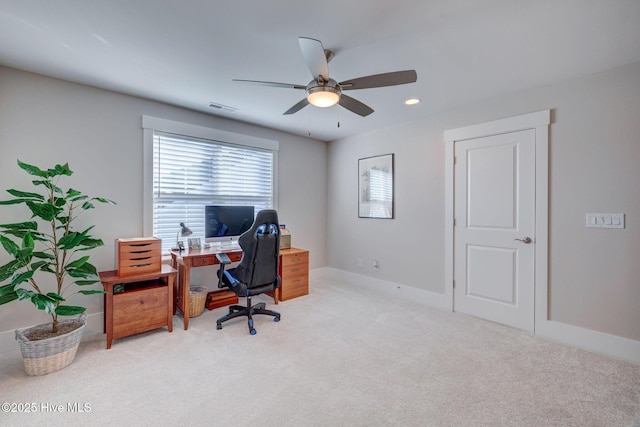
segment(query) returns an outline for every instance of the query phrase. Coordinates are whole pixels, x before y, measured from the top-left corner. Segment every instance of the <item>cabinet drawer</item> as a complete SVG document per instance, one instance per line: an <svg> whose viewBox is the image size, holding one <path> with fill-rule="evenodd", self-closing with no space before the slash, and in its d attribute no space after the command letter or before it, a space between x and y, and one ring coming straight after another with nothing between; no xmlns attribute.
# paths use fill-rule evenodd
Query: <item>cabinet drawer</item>
<svg viewBox="0 0 640 427"><path fill-rule="evenodd" d="M281 257L281 264L283 269L288 266L295 265L304 264L308 264L309 260L309 251L299 251L301 252L283 253Z"/></svg>
<svg viewBox="0 0 640 427"><path fill-rule="evenodd" d="M154 329L168 324L167 314L168 300L168 292L166 286L155 287L137 290L120 294L114 295L113 312L113 338L117 338Z"/></svg>
<svg viewBox="0 0 640 427"><path fill-rule="evenodd" d="M285 300L297 297L308 294L308 274L303 274L287 277L282 277L282 284L280 296L280 300Z"/></svg>
<svg viewBox="0 0 640 427"><path fill-rule="evenodd" d="M295 264L293 265L283 266L281 272L281 276L284 280L284 278L288 278L292 276L303 275L308 275L308 264Z"/></svg>

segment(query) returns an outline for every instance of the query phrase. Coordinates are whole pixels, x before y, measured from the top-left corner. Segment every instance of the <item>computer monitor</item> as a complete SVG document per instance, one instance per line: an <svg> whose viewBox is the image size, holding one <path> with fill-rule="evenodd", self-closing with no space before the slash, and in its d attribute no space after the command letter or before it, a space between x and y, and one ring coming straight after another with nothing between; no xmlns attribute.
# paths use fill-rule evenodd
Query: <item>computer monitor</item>
<svg viewBox="0 0 640 427"><path fill-rule="evenodd" d="M254 206L241 206L207 205L205 208L205 242L209 243L214 242L231 243L251 227L255 219Z"/></svg>

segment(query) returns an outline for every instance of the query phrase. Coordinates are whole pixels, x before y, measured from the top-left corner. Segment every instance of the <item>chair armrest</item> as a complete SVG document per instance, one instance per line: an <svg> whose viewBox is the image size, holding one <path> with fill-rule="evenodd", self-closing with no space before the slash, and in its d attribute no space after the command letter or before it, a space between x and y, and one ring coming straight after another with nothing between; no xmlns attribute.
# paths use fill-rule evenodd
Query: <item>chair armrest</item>
<svg viewBox="0 0 640 427"><path fill-rule="evenodd" d="M231 264L231 261L229 257L226 253L216 253L216 256L220 264L225 265Z"/></svg>
<svg viewBox="0 0 640 427"><path fill-rule="evenodd" d="M222 278L224 274L225 266L231 264L231 260L230 259L226 253L216 253L216 258L217 258L220 265L219 271L218 274L219 279L218 284L218 288L222 288L227 287L224 283Z"/></svg>

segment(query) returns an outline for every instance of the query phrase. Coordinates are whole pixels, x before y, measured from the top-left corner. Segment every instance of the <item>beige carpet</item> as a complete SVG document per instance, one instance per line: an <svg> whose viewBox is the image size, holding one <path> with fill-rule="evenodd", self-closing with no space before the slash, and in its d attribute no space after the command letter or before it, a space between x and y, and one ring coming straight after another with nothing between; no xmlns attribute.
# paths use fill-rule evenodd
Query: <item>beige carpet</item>
<svg viewBox="0 0 640 427"><path fill-rule="evenodd" d="M1 426L108 426L197 426L201 425L350 426L640 426L640 366L558 344L510 328L448 312L426 309L419 305L389 301L364 288L322 280L313 281L310 295L279 304L282 321L276 324L269 316L256 319L257 336L249 335L245 320L235 320L217 332L214 321L225 309L208 312L192 320L188 331L184 331L181 317L175 317L173 334L163 329L115 341L111 350L105 350L105 336L85 337L73 364L61 371L42 377L26 377L18 351L0 356L0 402L34 403L35 413L0 413ZM84 408L84 412L69 412L69 405ZM63 412L52 412L60 404Z"/></svg>

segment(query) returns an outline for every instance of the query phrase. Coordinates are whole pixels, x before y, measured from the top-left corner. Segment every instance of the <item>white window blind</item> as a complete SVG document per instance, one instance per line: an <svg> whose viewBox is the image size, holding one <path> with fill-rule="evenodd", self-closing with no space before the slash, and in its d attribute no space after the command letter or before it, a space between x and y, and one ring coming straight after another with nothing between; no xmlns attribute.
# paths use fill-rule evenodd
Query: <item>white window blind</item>
<svg viewBox="0 0 640 427"><path fill-rule="evenodd" d="M163 254L176 244L176 240L181 221L194 232L192 236L204 239L205 205L253 205L256 213L261 209L274 208L274 152L270 150L215 141L163 133L155 131L153 135L153 236L163 239Z"/></svg>

